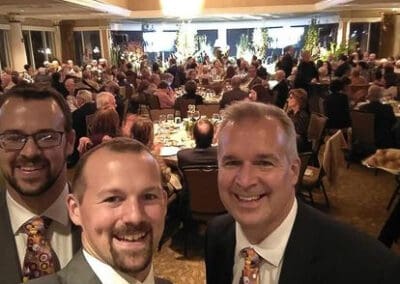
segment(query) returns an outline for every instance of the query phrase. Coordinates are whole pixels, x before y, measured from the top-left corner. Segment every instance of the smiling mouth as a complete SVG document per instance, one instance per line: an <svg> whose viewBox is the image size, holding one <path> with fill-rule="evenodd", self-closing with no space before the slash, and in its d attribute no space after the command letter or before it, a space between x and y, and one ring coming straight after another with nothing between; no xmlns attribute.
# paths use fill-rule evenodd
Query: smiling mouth
<svg viewBox="0 0 400 284"><path fill-rule="evenodd" d="M32 172L43 169L45 167L43 166L18 166L16 167L22 171L27 172Z"/></svg>
<svg viewBox="0 0 400 284"><path fill-rule="evenodd" d="M114 236L117 240L125 242L134 242L141 241L147 236L148 232L139 232L137 233L130 234L128 235L118 236Z"/></svg>
<svg viewBox="0 0 400 284"><path fill-rule="evenodd" d="M246 196L235 194L235 196L239 201L244 202L252 202L257 201L264 197L265 195L266 197L266 194L254 195L250 196Z"/></svg>

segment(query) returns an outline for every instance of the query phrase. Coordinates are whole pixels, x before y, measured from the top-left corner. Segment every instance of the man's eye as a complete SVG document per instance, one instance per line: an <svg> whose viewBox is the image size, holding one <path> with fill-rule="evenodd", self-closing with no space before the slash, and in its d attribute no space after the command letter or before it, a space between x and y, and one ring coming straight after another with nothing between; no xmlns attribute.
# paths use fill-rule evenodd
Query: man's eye
<svg viewBox="0 0 400 284"><path fill-rule="evenodd" d="M261 167L269 167L274 165L275 164L271 161L266 160L262 160L260 161L256 161L254 164Z"/></svg>
<svg viewBox="0 0 400 284"><path fill-rule="evenodd" d="M146 200L153 200L158 199L158 195L153 193L148 193L144 194L143 198Z"/></svg>
<svg viewBox="0 0 400 284"><path fill-rule="evenodd" d="M55 135L52 133L43 133L37 136L37 140L44 141L49 141L56 140L56 135Z"/></svg>
<svg viewBox="0 0 400 284"><path fill-rule="evenodd" d="M108 203L117 203L122 201L122 198L118 196L112 196L105 198L103 201L103 202Z"/></svg>
<svg viewBox="0 0 400 284"><path fill-rule="evenodd" d="M231 167L240 166L241 164L241 162L237 160L227 160L229 161L225 161L223 164L223 166L227 167Z"/></svg>
<svg viewBox="0 0 400 284"><path fill-rule="evenodd" d="M14 134L16 135L8 135L4 137L4 140L8 142L19 142L24 140L25 138L25 137L20 135Z"/></svg>

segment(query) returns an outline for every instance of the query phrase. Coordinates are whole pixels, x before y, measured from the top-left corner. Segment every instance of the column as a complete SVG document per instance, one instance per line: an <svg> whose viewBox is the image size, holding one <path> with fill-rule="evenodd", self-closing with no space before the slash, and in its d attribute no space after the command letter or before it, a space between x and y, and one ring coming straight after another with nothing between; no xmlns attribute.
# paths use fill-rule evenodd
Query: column
<svg viewBox="0 0 400 284"><path fill-rule="evenodd" d="M396 14L383 14L382 25L379 57L383 57L394 56L400 54L400 15Z"/></svg>
<svg viewBox="0 0 400 284"><path fill-rule="evenodd" d="M24 69L24 65L27 64L27 57L25 49L24 41L22 33L22 27L21 22L14 17L9 17L9 22L10 26L9 37L11 49L10 50L10 56L12 64L12 68L21 73Z"/></svg>
<svg viewBox="0 0 400 284"><path fill-rule="evenodd" d="M344 44L346 44L348 40L349 36L350 28L350 20L346 18L340 18L339 23L337 37L337 44L339 45L343 43Z"/></svg>
<svg viewBox="0 0 400 284"><path fill-rule="evenodd" d="M100 28L100 33L101 51L102 57L106 59L109 65L110 63L111 65L110 47L111 49L110 43L111 33L110 35L110 30L109 26L104 28L105 27Z"/></svg>
<svg viewBox="0 0 400 284"><path fill-rule="evenodd" d="M54 39L55 43L54 50L53 52L55 57L61 60L62 56L62 51L61 36L60 27L60 23L59 21L55 21L53 22L54 30Z"/></svg>

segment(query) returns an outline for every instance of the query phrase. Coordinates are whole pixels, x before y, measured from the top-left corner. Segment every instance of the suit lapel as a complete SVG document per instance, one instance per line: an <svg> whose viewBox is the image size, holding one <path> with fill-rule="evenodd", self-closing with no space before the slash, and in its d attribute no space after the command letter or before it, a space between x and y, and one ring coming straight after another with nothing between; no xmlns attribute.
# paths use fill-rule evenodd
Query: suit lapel
<svg viewBox="0 0 400 284"><path fill-rule="evenodd" d="M284 255L281 273L280 274L279 284L300 283L315 283L311 282L312 278L317 276L318 272L309 266L314 265L318 256L318 235L319 233L313 225L313 221L309 217L309 209L300 201L298 201L298 210L294 225L291 233L288 242Z"/></svg>
<svg viewBox="0 0 400 284"><path fill-rule="evenodd" d="M0 264L0 283L17 283L21 282L22 276L19 258L17 253L17 249L13 232L12 231L10 219L8 209L6 202L6 192L3 188L0 192L0 241L1 247Z"/></svg>
<svg viewBox="0 0 400 284"><path fill-rule="evenodd" d="M220 236L218 250L220 250L219 255L221 256L220 263L221 267L218 269L221 269L220 275L223 275L223 281L220 283L231 283L233 279L234 254L236 241L235 238L235 223L231 215L229 220L230 224L226 227L226 231Z"/></svg>
<svg viewBox="0 0 400 284"><path fill-rule="evenodd" d="M60 279L62 279L62 283L78 283L97 284L101 284L101 282L96 275L84 257L81 249L78 253L76 253L72 259L65 268L58 273Z"/></svg>

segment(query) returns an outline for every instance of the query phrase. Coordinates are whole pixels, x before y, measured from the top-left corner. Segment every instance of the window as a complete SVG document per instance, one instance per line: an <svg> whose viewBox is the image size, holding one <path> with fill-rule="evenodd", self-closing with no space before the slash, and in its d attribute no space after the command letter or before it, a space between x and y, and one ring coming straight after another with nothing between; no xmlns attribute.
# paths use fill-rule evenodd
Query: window
<svg viewBox="0 0 400 284"><path fill-rule="evenodd" d="M75 55L75 62L79 65L84 65L90 63L91 60L96 59L96 60L102 57L101 50L100 35L99 31L74 31Z"/></svg>
<svg viewBox="0 0 400 284"><path fill-rule="evenodd" d="M51 61L54 56L53 54L54 50L54 32L44 31L28 30L24 30L23 35L28 64L32 65L32 67L37 68L44 65L44 61Z"/></svg>
<svg viewBox="0 0 400 284"><path fill-rule="evenodd" d="M2 70L5 68L10 66L9 54L8 41L8 31L0 29L0 70Z"/></svg>

